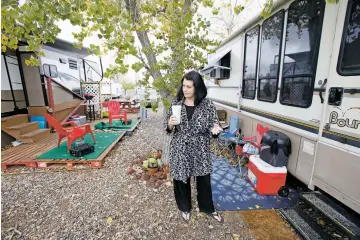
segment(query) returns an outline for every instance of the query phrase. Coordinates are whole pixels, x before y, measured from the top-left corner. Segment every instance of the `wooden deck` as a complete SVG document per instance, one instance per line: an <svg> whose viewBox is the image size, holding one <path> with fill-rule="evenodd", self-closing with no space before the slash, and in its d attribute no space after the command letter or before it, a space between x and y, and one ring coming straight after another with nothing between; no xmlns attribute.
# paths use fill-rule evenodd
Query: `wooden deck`
<svg viewBox="0 0 360 240"><path fill-rule="evenodd" d="M7 150L1 151L1 169L5 169L9 166L16 165L24 165L30 168L37 168L35 167L43 168L48 167L49 164L66 164L68 168L72 168L74 164L90 164L94 168L101 167L106 156L121 139L124 135L131 136L133 132L137 128L141 121L133 115L136 120L137 120L137 124L130 129L122 132L116 140L96 159L67 160L63 159L37 159L35 158L57 146L58 137L58 133L52 133L47 137L35 143L26 144L14 147ZM93 126L97 123L101 121L108 120L102 119L89 123Z"/></svg>
<svg viewBox="0 0 360 240"><path fill-rule="evenodd" d="M102 166L103 161L107 155L126 133L127 132L122 132L116 140L96 159L69 160L57 159L36 159L36 157L44 153L57 146L58 136L56 133L51 133L49 137L42 140L38 142L30 144L26 144L9 149L1 152L1 169L5 169L9 166L14 165L24 165L31 168L40 167L46 167L52 163L61 163L66 164L68 168L72 168L73 164L89 164L94 168Z"/></svg>

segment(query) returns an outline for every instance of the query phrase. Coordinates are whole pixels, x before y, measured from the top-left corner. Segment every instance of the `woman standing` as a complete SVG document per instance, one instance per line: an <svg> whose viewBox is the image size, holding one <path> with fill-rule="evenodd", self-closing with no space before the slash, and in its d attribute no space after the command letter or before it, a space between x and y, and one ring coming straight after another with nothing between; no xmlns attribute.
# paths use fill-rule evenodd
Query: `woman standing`
<svg viewBox="0 0 360 240"><path fill-rule="evenodd" d="M221 216L215 211L212 199L211 181L210 174L212 171L212 164L210 156L210 139L211 135L217 135L223 130L220 126L216 110L212 101L206 98L207 90L201 75L195 71L190 71L181 79L182 86L179 90L176 100L171 105L181 105L181 111L180 124L177 118L173 114L171 106L165 119L165 124L167 133L173 133L173 137L170 145L170 172L171 176L174 180L174 190L177 206L181 212L181 216L186 220L190 220L191 202L191 192L190 179L192 176L196 177L197 197L200 212L208 214L218 221L222 222Z"/></svg>

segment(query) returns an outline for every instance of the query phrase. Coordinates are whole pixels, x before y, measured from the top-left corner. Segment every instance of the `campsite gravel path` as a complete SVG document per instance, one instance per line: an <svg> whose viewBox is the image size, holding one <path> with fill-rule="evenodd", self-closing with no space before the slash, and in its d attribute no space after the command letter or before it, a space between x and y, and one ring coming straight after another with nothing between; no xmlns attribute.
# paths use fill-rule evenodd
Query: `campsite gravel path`
<svg viewBox="0 0 360 240"><path fill-rule="evenodd" d="M150 113L148 121L142 124L134 135L123 139L106 158L105 167L97 170L69 171L54 171L34 172L29 174L9 175L2 174L1 188L1 235L2 239L13 234L13 239L148 239L208 239L252 239L249 230L238 212L229 212L223 213L225 222L220 224L209 218L201 215L194 209L192 213L193 221L187 224L181 221L175 203L172 186L168 183L155 190L149 188L141 182L133 179L127 174L127 169L136 156L143 155L154 149L159 149L162 144L162 125L161 110L157 113ZM234 233L240 237L232 238ZM195 206L196 202L195 196L193 200ZM10 228L16 228L17 232Z"/></svg>

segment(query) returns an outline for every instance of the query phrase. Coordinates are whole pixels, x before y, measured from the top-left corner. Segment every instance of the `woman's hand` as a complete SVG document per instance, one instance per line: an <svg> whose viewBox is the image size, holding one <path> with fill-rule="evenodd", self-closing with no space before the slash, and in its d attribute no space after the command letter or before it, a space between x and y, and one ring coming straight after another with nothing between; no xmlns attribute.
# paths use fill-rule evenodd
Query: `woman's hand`
<svg viewBox="0 0 360 240"><path fill-rule="evenodd" d="M214 126L211 130L211 132L213 135L217 135L224 130L217 124L214 124Z"/></svg>
<svg viewBox="0 0 360 240"><path fill-rule="evenodd" d="M168 121L168 126L170 130L172 130L174 126L175 124L176 126L177 120L176 116L172 115L172 117L171 115Z"/></svg>

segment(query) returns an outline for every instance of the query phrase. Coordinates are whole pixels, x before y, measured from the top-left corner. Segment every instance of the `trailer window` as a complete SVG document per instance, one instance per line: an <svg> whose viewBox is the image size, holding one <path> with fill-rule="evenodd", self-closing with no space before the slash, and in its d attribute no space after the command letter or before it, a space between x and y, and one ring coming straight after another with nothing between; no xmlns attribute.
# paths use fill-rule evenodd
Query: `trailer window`
<svg viewBox="0 0 360 240"><path fill-rule="evenodd" d="M280 55L283 32L284 11L280 11L269 18L263 22L262 27L260 58L258 98L258 100L262 101L275 102L277 97L278 75L279 71Z"/></svg>
<svg viewBox="0 0 360 240"><path fill-rule="evenodd" d="M338 67L338 71L340 75L360 75L360 60L359 56L360 52L359 53L360 45L360 0L350 0L349 2L345 25L344 24L344 29L342 42L342 46L340 50L339 60Z"/></svg>
<svg viewBox="0 0 360 240"><path fill-rule="evenodd" d="M323 0L317 0L313 1L309 0L299 0L292 3L289 8L288 13L285 47L285 53L283 61L283 73L281 87L280 101L282 104L300 107L309 107L312 101L314 80L318 51L322 22Z"/></svg>
<svg viewBox="0 0 360 240"><path fill-rule="evenodd" d="M256 76L257 69L258 49L260 26L257 26L247 32L245 36L245 44L243 72L243 82L242 91L243 91L242 98L255 99Z"/></svg>

